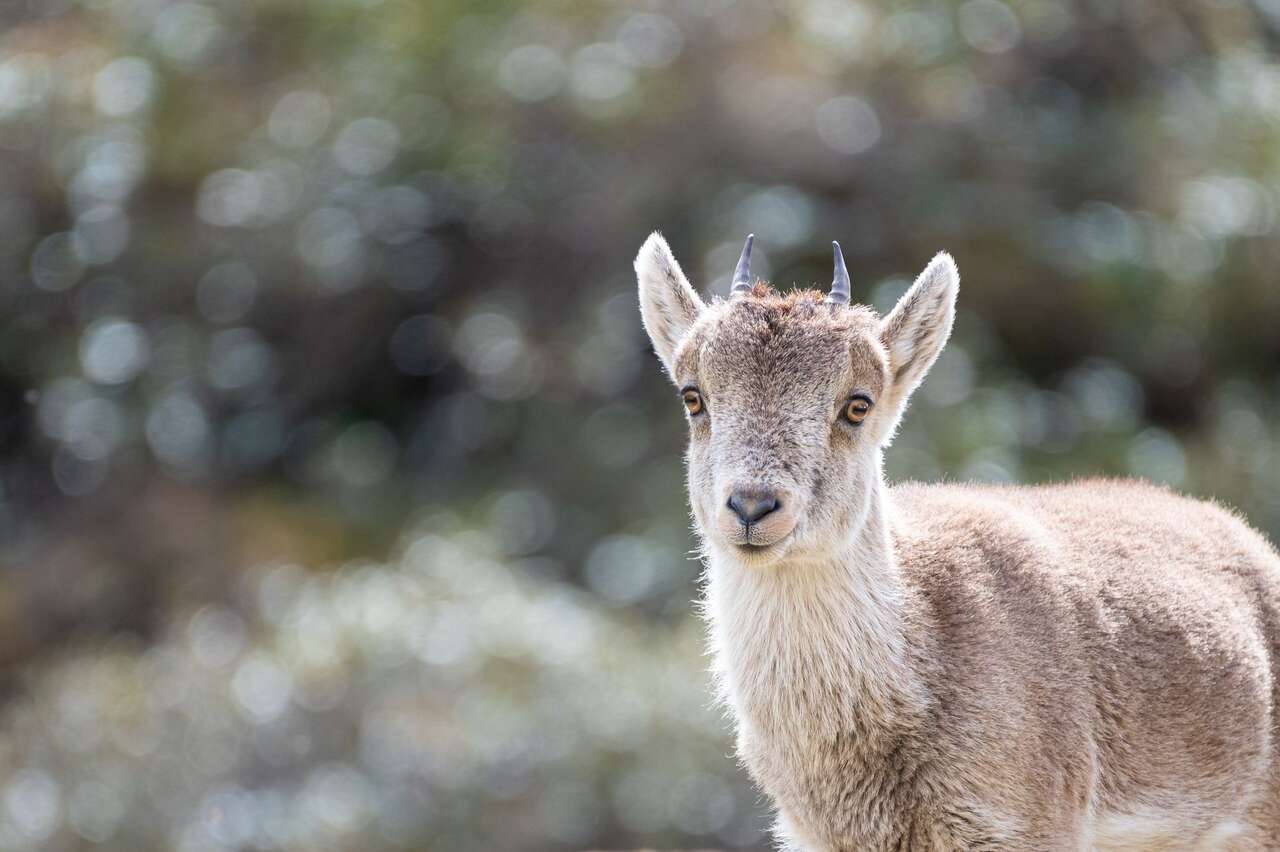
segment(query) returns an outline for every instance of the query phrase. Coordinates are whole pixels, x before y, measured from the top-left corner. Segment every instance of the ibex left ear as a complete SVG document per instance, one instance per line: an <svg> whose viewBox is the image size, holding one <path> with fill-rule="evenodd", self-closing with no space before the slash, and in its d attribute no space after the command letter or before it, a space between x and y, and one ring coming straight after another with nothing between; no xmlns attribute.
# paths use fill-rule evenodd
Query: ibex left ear
<svg viewBox="0 0 1280 852"><path fill-rule="evenodd" d="M640 305L643 323L659 357L674 381L674 354L679 344L704 308L704 304L688 281L661 235L655 232L645 242L635 260L635 268L638 280Z"/></svg>
<svg viewBox="0 0 1280 852"><path fill-rule="evenodd" d="M942 350L952 330L959 285L958 269L949 254L942 252L935 257L880 325L880 337L889 354L892 403L901 406L919 384Z"/></svg>

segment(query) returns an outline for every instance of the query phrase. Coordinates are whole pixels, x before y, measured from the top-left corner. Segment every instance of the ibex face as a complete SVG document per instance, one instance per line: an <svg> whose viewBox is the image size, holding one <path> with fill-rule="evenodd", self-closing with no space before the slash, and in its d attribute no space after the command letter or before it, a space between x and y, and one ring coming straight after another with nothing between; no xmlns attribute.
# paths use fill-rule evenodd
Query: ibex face
<svg viewBox="0 0 1280 852"><path fill-rule="evenodd" d="M785 298L763 292L749 295L713 307L678 347L671 374L685 397L690 430L688 476L691 499L699 527L710 546L733 548L740 557L760 562L831 540L834 526L844 527L861 506L858 472L877 443L884 419L875 408L889 382L887 357L875 338L876 320L867 310L825 305L820 294L806 294ZM688 405L690 395L698 395L693 409Z"/></svg>
<svg viewBox="0 0 1280 852"><path fill-rule="evenodd" d="M690 286L660 235L648 239L636 260L643 320L659 355L680 392L689 421L688 483L695 520L707 546L746 563L761 565L828 552L866 517L868 485L879 475L879 450L892 435L908 396L941 349L950 330L958 278L950 258L940 254L890 316L882 320L870 308L847 304L848 284L837 246L836 276L831 295L810 291L781 296L764 286L749 284L749 240L729 300L705 305Z"/></svg>

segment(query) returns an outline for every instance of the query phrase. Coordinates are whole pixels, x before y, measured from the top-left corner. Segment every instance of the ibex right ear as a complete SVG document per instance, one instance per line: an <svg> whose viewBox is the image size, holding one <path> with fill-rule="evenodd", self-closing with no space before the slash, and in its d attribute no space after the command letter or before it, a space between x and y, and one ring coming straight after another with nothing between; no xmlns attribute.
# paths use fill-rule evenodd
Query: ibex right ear
<svg viewBox="0 0 1280 852"><path fill-rule="evenodd" d="M705 306L686 278L662 236L654 231L642 246L635 260L635 267L639 288L639 299L643 323L657 353L673 380L678 380L674 373L674 356L676 349Z"/></svg>
<svg viewBox="0 0 1280 852"><path fill-rule="evenodd" d="M946 252L937 254L928 266L881 324L880 335L888 353L892 378L892 402L899 407L903 405L937 358L951 333L959 284L959 274L953 259Z"/></svg>

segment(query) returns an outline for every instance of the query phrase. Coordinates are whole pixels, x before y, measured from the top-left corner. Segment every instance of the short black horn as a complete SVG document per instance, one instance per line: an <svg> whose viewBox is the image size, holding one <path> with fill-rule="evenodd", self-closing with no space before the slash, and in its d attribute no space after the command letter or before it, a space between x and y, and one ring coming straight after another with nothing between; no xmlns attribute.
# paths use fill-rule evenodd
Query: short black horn
<svg viewBox="0 0 1280 852"><path fill-rule="evenodd" d="M834 270L832 286L826 301L833 304L849 304L851 296L851 287L848 272L838 242L833 241Z"/></svg>
<svg viewBox="0 0 1280 852"><path fill-rule="evenodd" d="M751 292L752 284L750 276L750 258L754 235L749 233L735 271L731 291L731 296L736 296Z"/></svg>

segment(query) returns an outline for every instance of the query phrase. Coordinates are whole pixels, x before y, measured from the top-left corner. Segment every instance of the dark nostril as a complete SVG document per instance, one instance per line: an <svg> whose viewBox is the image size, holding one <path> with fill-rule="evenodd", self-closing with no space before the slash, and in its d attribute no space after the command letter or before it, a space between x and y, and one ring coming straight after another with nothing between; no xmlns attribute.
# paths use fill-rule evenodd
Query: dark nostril
<svg viewBox="0 0 1280 852"><path fill-rule="evenodd" d="M737 516L744 525L749 525L757 522L779 507L779 503L774 494L768 491L743 490L733 492L728 501L728 506Z"/></svg>

